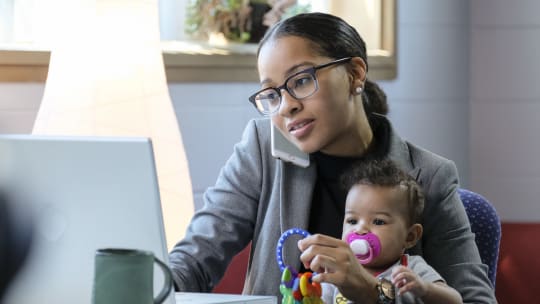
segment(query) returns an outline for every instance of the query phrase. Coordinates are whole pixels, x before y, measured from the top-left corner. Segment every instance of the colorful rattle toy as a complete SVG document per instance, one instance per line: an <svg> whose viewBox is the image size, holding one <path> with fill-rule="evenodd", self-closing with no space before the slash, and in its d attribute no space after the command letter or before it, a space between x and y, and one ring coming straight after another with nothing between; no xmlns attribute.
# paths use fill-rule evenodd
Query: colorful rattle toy
<svg viewBox="0 0 540 304"><path fill-rule="evenodd" d="M350 245L351 249L360 263L363 265L370 263L373 259L379 255L381 250L381 244L379 239L374 233L359 234L352 232L347 235L347 242Z"/></svg>
<svg viewBox="0 0 540 304"><path fill-rule="evenodd" d="M297 228L292 228L283 233L278 242L276 252L277 262L282 272L280 288L280 293L283 295L282 304L323 304L321 299L322 289L320 283L314 282L311 279L315 274L311 272L299 273L292 268L291 266L285 265L282 254L284 242L291 236L295 234L303 236L304 238L310 235L307 231Z"/></svg>

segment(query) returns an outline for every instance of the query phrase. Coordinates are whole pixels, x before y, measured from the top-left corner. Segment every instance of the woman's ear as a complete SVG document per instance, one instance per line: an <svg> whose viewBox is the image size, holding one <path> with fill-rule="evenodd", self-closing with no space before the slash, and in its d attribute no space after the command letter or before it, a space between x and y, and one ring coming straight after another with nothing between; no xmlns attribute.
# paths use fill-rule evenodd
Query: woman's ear
<svg viewBox="0 0 540 304"><path fill-rule="evenodd" d="M349 74L350 72L352 90L355 92L360 88L363 90L365 86L365 82L367 77L366 68L366 64L362 58L358 57L352 57L349 67Z"/></svg>
<svg viewBox="0 0 540 304"><path fill-rule="evenodd" d="M416 223L416 224L411 225L409 229L408 228L407 236L405 244L405 248L408 249L414 246L421 237L423 232L423 228L421 224Z"/></svg>

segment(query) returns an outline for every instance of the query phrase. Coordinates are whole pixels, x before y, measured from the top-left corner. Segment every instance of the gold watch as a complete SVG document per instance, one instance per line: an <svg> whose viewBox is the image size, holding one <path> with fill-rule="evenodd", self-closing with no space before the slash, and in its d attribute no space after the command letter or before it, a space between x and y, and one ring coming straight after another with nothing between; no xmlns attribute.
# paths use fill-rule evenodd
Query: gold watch
<svg viewBox="0 0 540 304"><path fill-rule="evenodd" d="M378 299L377 304L391 304L395 303L395 287L389 280L382 278L378 281L377 285Z"/></svg>

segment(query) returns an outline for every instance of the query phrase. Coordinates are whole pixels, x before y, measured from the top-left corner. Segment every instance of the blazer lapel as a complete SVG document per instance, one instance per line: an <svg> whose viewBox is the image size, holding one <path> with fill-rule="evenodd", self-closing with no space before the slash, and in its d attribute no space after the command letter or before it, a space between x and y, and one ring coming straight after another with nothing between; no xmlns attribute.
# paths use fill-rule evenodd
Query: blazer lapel
<svg viewBox="0 0 540 304"><path fill-rule="evenodd" d="M410 152L407 143L400 138L393 128L391 128L390 137L390 146L389 153L388 157L395 163L405 172L418 181L421 169L419 167L415 167L410 158Z"/></svg>
<svg viewBox="0 0 540 304"><path fill-rule="evenodd" d="M310 209L313 193L316 177L316 165L312 162L308 168L301 168L295 165L289 163L281 162L280 166L283 176L281 188L280 209L280 228L282 233L291 228L299 228L307 230L309 223ZM289 241L284 243L283 254L283 258L285 263L294 267L298 270L301 262L298 258L299 252L295 241ZM297 240L300 238L293 238Z"/></svg>

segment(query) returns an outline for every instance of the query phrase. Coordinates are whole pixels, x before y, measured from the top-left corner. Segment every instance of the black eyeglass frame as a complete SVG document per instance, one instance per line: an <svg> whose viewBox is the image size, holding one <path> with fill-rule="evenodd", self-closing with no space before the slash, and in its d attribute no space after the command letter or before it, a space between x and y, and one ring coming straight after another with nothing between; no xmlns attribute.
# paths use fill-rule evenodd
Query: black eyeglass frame
<svg viewBox="0 0 540 304"><path fill-rule="evenodd" d="M307 98L311 96L317 92L319 87L317 78L315 73L319 70L333 65L340 64L350 61L354 57L346 57L339 59L323 64L312 67L302 70L287 77L283 84L278 87L269 87L258 91L249 97L249 100L253 105L261 114L265 116L269 116L274 114L278 112L282 102L282 97L281 90L285 90L290 95L296 99L301 100ZM310 94L299 99L294 92L287 87L289 80L299 75L304 73L308 73L312 76L315 83L315 90ZM264 112L260 110L257 106L256 100L256 96L263 92L269 90L273 90L278 93L279 99L279 104L274 111L268 112Z"/></svg>

